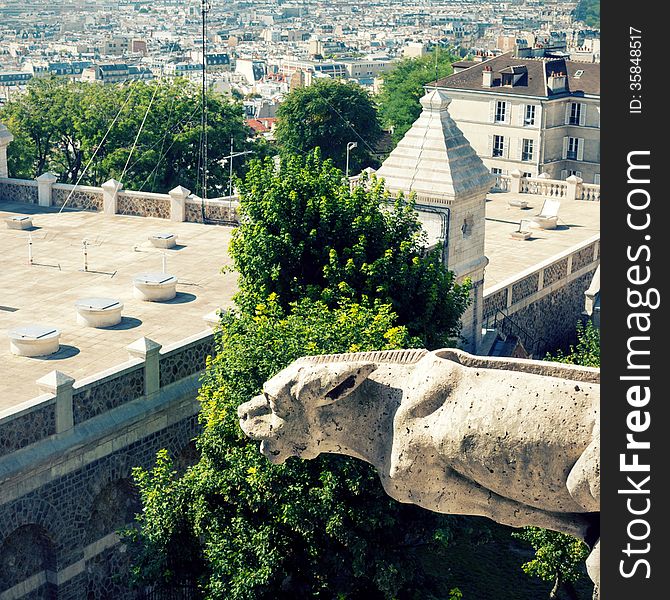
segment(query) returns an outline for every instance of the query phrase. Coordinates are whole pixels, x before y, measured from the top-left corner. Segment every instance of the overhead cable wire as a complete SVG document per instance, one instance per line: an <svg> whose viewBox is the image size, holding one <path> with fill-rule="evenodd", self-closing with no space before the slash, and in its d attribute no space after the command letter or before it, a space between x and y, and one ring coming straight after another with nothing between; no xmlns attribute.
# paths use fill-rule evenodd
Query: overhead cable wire
<svg viewBox="0 0 670 600"><path fill-rule="evenodd" d="M97 145L91 158L85 167L71 191L61 207L58 214L61 213L71 198L96 156L99 150L103 145L109 134L115 125L122 112L130 100L131 99L134 88L131 84L129 91L129 93L125 101L117 113L114 119L107 130L100 143Z"/></svg>

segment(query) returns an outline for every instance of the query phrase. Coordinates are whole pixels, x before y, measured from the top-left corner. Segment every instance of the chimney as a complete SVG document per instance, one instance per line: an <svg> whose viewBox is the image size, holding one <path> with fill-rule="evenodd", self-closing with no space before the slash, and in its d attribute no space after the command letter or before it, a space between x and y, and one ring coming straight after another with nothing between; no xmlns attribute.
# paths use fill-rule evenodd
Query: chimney
<svg viewBox="0 0 670 600"><path fill-rule="evenodd" d="M548 78L548 87L551 93L559 93L567 90L567 77L565 73L561 72L551 72Z"/></svg>
<svg viewBox="0 0 670 600"><path fill-rule="evenodd" d="M493 72L492 67L488 66L484 66L482 74L483 78L482 86L489 88L493 86Z"/></svg>

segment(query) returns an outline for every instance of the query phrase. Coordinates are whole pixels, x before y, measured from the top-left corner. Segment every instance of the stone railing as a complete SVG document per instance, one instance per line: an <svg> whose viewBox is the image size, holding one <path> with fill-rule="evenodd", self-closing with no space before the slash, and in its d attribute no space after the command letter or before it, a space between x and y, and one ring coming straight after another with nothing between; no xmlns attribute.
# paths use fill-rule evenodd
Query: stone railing
<svg viewBox="0 0 670 600"><path fill-rule="evenodd" d="M502 282L484 290L484 299L483 318L485 322L495 317L498 310L510 316L550 293L566 285L576 278L596 269L600 259L600 236L596 235L577 245Z"/></svg>
<svg viewBox="0 0 670 600"><path fill-rule="evenodd" d="M103 206L103 194L101 188L89 186L76 186L69 184L60 184L56 183L51 185L51 191L41 192L50 198L49 206L63 207L64 203L67 207L83 210L101 211ZM43 201L39 205L46 205Z"/></svg>
<svg viewBox="0 0 670 600"><path fill-rule="evenodd" d="M492 188L494 191L503 192L508 192L510 188L511 182L511 177L508 175L498 174L494 174L495 182Z"/></svg>
<svg viewBox="0 0 670 600"><path fill-rule="evenodd" d="M525 178L521 177L519 183L519 192L528 194L537 195L553 198L568 198L568 183L565 181L555 180L544 178ZM514 187L513 184L510 192ZM514 182L514 175L512 179Z"/></svg>
<svg viewBox="0 0 670 600"><path fill-rule="evenodd" d="M11 202L18 202L36 204L38 203L38 185L37 181L8 178L0 178L0 200Z"/></svg>
<svg viewBox="0 0 670 600"><path fill-rule="evenodd" d="M569 177L565 180L555 180L541 175L537 177L523 177L519 170L514 170L509 175L495 174L495 181L492 191L522 194L539 195L550 198L573 200L600 201L600 184L585 184L581 178L574 176Z"/></svg>
<svg viewBox="0 0 670 600"><path fill-rule="evenodd" d="M600 185L594 184L582 184L582 193L580 199L590 201L600 201Z"/></svg>
<svg viewBox="0 0 670 600"><path fill-rule="evenodd" d="M188 190L180 186L165 194L124 190L122 184L114 180L109 180L100 187L86 186L57 183L57 175L45 173L33 181L20 179L0 178L0 201L38 204L42 206L65 207L70 209L87 210L115 214L160 218L177 222L217 223L234 224L239 223L238 210L239 205L237 196L225 197L204 200L194 195Z"/></svg>
<svg viewBox="0 0 670 600"><path fill-rule="evenodd" d="M169 387L196 376L205 369L207 357L214 353L214 334L211 328L164 349L156 342L143 337L128 347L129 361L113 368L78 381L56 370L36 382L43 394L18 406L0 412L0 456L6 455L72 429L116 408L142 398L153 397ZM215 318L208 315L207 320L214 324Z"/></svg>

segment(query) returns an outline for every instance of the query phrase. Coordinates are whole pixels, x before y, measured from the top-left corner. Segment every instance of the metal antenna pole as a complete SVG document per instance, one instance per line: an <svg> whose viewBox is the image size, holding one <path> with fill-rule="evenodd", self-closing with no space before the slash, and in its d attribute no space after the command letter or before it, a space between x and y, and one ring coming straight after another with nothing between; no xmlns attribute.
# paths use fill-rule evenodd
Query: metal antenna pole
<svg viewBox="0 0 670 600"><path fill-rule="evenodd" d="M232 186L233 168L234 146L234 139L231 135L230 145L230 149L229 172L229 193L228 195L230 199L232 196Z"/></svg>
<svg viewBox="0 0 670 600"><path fill-rule="evenodd" d="M207 121L207 103L206 99L207 85L207 62L206 58L207 42L207 17L208 7L207 0L202 0L201 4L202 24L202 88L201 92L202 98L202 111L201 116L202 138L203 145L202 146L203 168L202 177L202 197L204 201L207 197L208 158Z"/></svg>

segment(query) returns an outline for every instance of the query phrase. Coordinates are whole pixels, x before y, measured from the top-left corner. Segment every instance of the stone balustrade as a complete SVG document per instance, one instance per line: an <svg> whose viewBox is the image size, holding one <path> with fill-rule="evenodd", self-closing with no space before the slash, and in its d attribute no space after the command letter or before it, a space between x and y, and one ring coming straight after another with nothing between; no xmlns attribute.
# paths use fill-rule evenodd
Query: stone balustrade
<svg viewBox="0 0 670 600"><path fill-rule="evenodd" d="M555 180L541 175L537 177L524 177L518 169L507 175L499 174L495 175L495 182L492 190L498 192L508 192L518 194L540 195L546 198L573 200L600 201L600 184L585 184L581 178L572 176L564 180Z"/></svg>
<svg viewBox="0 0 670 600"><path fill-rule="evenodd" d="M204 371L207 357L214 353L214 335L211 328L163 349L159 343L143 338L128 346L129 360L125 363L78 381L56 370L38 381L37 385L44 394L0 413L0 457L21 449L82 424L96 417L135 400L154 396L169 386L174 385Z"/></svg>
<svg viewBox="0 0 670 600"><path fill-rule="evenodd" d="M35 180L25 180L0 177L0 201L36 204L43 206L50 206L101 212L113 214L160 218L177 222L216 223L235 224L239 222L238 212L239 204L237 196L203 199L193 195L188 189L179 186L168 194L164 194L125 190L121 182L111 180L99 187L57 183L57 176L46 172Z"/></svg>

